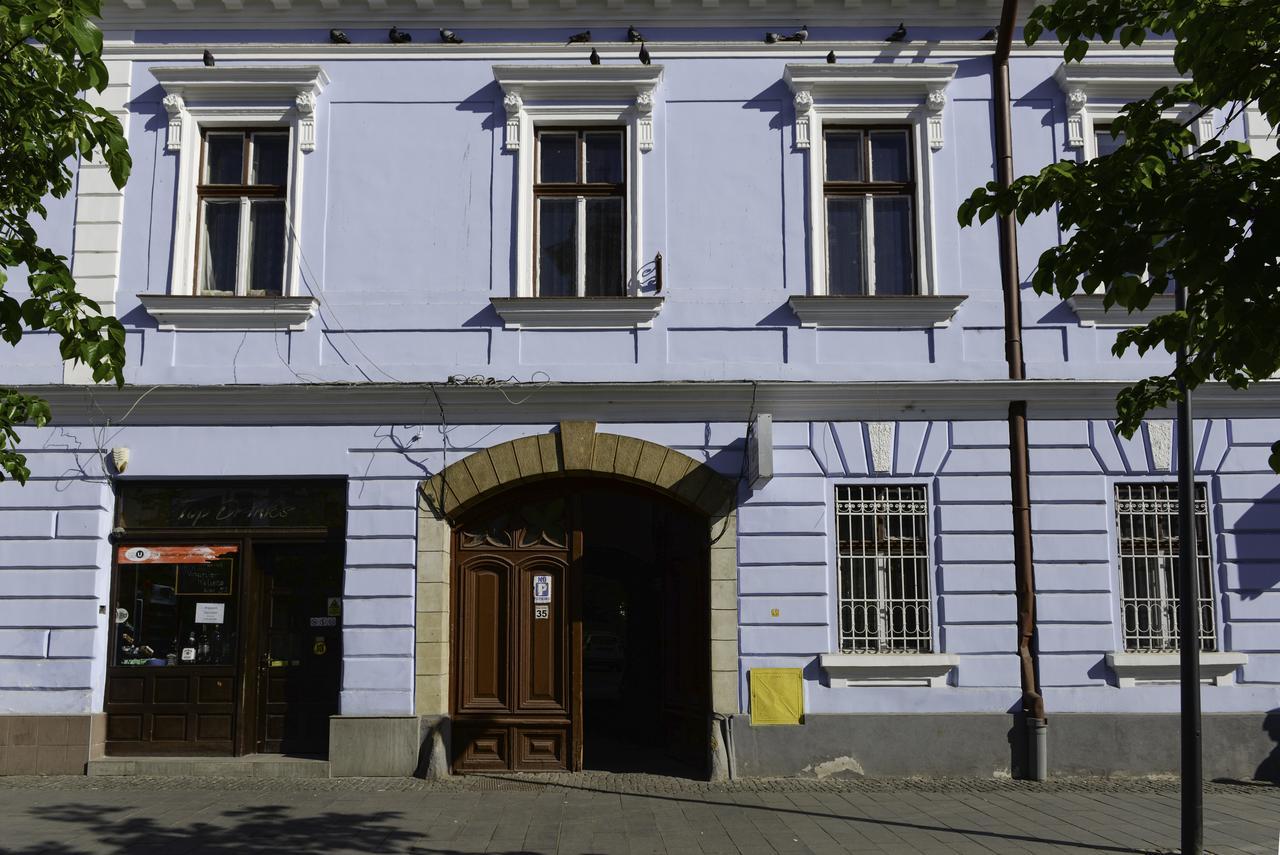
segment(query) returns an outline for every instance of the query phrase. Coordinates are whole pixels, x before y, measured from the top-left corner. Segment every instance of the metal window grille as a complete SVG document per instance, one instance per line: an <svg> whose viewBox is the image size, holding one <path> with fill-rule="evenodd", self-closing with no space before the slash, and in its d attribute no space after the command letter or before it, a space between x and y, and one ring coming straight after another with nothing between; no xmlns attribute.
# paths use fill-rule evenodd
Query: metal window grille
<svg viewBox="0 0 1280 855"><path fill-rule="evenodd" d="M836 499L840 617L840 644L843 652L893 652L926 653L931 651L931 620L926 493L924 486L837 486Z"/></svg>
<svg viewBox="0 0 1280 855"><path fill-rule="evenodd" d="M1178 649L1178 608L1179 598L1177 565L1179 552L1178 489L1176 484L1116 484L1116 508L1125 649L1132 651L1169 651ZM1197 567L1200 592L1200 649L1208 651L1217 649L1206 493L1203 485L1196 484L1194 511Z"/></svg>

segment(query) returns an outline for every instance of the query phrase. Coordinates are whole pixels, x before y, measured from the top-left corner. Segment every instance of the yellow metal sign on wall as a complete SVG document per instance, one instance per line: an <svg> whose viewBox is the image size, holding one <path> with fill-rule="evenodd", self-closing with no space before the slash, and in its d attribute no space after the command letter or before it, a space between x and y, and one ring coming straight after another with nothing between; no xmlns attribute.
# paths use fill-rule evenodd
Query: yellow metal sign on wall
<svg viewBox="0 0 1280 855"><path fill-rule="evenodd" d="M752 725L791 725L800 724L803 716L803 700L802 671L798 668L756 668L749 671L750 693L750 712Z"/></svg>

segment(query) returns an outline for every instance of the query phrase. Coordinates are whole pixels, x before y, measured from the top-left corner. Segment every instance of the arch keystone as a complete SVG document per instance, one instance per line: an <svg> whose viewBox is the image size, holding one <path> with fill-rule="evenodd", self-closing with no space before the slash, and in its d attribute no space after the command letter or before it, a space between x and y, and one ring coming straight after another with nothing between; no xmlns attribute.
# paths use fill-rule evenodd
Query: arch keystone
<svg viewBox="0 0 1280 855"><path fill-rule="evenodd" d="M596 422L592 421L562 421L559 426L559 438L564 471L591 471L595 439Z"/></svg>

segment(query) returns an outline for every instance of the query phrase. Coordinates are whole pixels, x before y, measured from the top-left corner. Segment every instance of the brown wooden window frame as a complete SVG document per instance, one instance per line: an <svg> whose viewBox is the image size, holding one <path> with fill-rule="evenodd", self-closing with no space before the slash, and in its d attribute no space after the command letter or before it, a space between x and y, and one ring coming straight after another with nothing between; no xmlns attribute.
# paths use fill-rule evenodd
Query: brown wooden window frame
<svg viewBox="0 0 1280 855"><path fill-rule="evenodd" d="M877 124L833 123L822 128L822 156L817 168L822 170L822 244L825 262L824 295L855 296L832 290L832 272L829 227L829 201L834 198L866 198L863 216L863 289L857 294L870 296L875 295L874 217L871 210L871 200L876 196L907 196L910 200L910 256L907 261L912 287L908 294L894 296L914 296L924 293L920 269L921 198L919 168L915 158L916 131L912 126L903 124ZM872 181L871 134L885 131L902 132L905 136L909 180L904 182ZM862 134L862 172L866 181L832 181L827 178L830 149L829 142L830 134L858 132Z"/></svg>
<svg viewBox="0 0 1280 855"><path fill-rule="evenodd" d="M547 125L535 127L532 166L532 210L533 233L531 258L532 274L532 297L542 297L540 267L541 200L545 199L578 198L577 220L578 240L576 263L575 297L597 296L588 294L586 268L587 248L585 244L585 202L591 198L615 198L620 200L622 216L621 243L621 278L617 285L617 293L598 296L627 297L629 287L627 265L631 223L630 218L627 178L630 165L628 154L628 132L626 126L606 124L602 125ZM586 148L585 135L590 133L611 133L619 136L620 144L622 181L617 183L586 182ZM543 182L541 174L542 156L542 142L544 135L576 133L576 156L577 182Z"/></svg>
<svg viewBox="0 0 1280 855"><path fill-rule="evenodd" d="M196 182L196 209L194 265L192 273L192 296L258 297L266 298L287 296L289 269L288 245L289 217L289 190L293 177L292 149L294 132L287 126L235 126L200 128L200 149ZM250 227L249 213L251 202L256 200L279 200L284 206L284 259L278 293L252 294L249 289L251 260L242 257ZM240 203L240 218L238 228L235 288L231 292L202 289L203 266L207 240L204 231L205 202L212 200L225 200L238 199ZM252 139L255 134L266 134L285 137L286 171L284 184L253 184L249 182L252 165ZM207 184L208 167L208 137L242 135L241 184Z"/></svg>

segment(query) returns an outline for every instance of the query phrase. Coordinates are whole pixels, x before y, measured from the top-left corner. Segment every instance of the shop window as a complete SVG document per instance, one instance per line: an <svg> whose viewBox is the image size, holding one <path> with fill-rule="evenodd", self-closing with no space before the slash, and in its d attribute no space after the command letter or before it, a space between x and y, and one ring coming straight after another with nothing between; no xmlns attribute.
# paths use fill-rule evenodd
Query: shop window
<svg viewBox="0 0 1280 855"><path fill-rule="evenodd" d="M113 665L124 666L234 665L237 649L237 593L235 585L239 546L220 546L128 546L119 548L115 601L116 640Z"/></svg>

